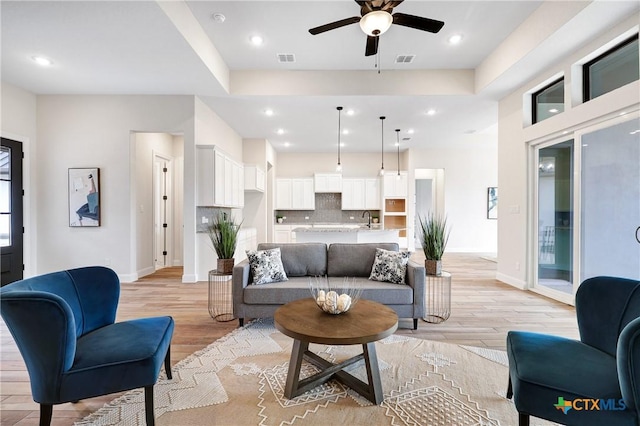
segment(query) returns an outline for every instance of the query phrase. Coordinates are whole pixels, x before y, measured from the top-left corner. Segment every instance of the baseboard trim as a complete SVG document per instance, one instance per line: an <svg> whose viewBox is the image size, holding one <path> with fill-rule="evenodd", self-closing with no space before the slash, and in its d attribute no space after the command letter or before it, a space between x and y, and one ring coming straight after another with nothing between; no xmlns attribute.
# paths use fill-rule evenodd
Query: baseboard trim
<svg viewBox="0 0 640 426"><path fill-rule="evenodd" d="M185 283L194 283L198 282L198 276L195 274L184 274L182 277L182 282Z"/></svg>
<svg viewBox="0 0 640 426"><path fill-rule="evenodd" d="M527 282L507 275L499 272L497 272L496 275L496 279L507 284L519 289L524 290L528 289L528 287Z"/></svg>
<svg viewBox="0 0 640 426"><path fill-rule="evenodd" d="M139 278L138 274L134 273L135 274L118 274L118 277L121 283L131 283L137 281Z"/></svg>

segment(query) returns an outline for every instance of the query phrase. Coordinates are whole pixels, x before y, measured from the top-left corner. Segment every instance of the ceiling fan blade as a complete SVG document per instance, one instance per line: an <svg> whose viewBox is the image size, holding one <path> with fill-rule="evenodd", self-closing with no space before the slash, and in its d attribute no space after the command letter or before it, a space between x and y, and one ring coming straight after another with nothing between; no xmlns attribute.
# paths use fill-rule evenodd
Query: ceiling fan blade
<svg viewBox="0 0 640 426"><path fill-rule="evenodd" d="M330 30L336 29L341 27L359 22L361 18L356 16L344 19L327 24L316 27L309 30L312 35L316 35Z"/></svg>
<svg viewBox="0 0 640 426"><path fill-rule="evenodd" d="M393 23L395 24L429 32L436 33L440 31L444 24L444 22L427 18L411 15L400 13L394 13L393 16Z"/></svg>
<svg viewBox="0 0 640 426"><path fill-rule="evenodd" d="M372 56L376 54L378 50L379 38L380 37L372 36L367 36L366 48L365 52L365 56Z"/></svg>
<svg viewBox="0 0 640 426"><path fill-rule="evenodd" d="M392 9L396 7L404 1L405 0L389 0L382 6L381 10L385 10L386 11L391 12Z"/></svg>

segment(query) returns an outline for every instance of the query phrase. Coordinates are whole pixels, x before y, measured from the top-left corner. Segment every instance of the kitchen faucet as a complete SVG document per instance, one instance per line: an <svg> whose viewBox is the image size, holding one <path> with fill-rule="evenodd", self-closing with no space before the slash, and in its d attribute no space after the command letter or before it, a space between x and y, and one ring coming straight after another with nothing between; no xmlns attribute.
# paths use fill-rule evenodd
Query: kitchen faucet
<svg viewBox="0 0 640 426"><path fill-rule="evenodd" d="M366 213L367 215L368 213L368 222L367 227L370 228L371 228L371 215L370 211L366 210L365 210L362 215L362 218L364 218Z"/></svg>

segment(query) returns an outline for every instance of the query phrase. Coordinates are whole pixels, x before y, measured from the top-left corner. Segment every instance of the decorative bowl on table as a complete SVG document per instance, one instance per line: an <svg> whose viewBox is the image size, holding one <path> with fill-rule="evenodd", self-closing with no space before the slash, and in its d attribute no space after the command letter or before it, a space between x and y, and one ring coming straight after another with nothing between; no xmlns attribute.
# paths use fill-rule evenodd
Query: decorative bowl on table
<svg viewBox="0 0 640 426"><path fill-rule="evenodd" d="M318 306L325 312L331 314L340 314L346 312L355 305L360 298L363 289L355 284L355 278L351 277L339 277L331 278L324 276L309 277L309 285L312 296Z"/></svg>

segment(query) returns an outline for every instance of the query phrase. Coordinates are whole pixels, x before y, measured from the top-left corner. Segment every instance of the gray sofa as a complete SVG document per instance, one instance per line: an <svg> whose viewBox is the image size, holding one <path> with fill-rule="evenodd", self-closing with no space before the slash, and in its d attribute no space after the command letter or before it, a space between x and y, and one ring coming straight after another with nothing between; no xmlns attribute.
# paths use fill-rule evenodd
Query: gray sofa
<svg viewBox="0 0 640 426"><path fill-rule="evenodd" d="M309 286L309 277L326 275L330 277L355 277L358 285L363 287L361 298L375 301L386 305L394 310L400 318L413 318L413 329L417 329L418 318L425 317L425 266L409 261L405 279L406 285L368 280L375 258L376 248L399 251L398 243L373 243L359 244L335 243L328 246L323 243L260 243L257 248L263 250L279 247L284 269L288 277L288 281L258 285L252 285L253 280L248 260L243 260L234 267L232 288L234 314L242 327L245 318L271 318L279 306L294 300L311 297Z"/></svg>

